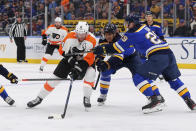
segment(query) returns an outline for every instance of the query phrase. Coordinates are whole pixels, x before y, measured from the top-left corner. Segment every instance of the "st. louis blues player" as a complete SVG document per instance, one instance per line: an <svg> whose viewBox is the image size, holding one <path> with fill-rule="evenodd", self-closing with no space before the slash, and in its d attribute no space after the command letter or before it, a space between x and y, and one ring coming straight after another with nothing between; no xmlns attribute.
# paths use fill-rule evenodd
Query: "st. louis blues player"
<svg viewBox="0 0 196 131"><path fill-rule="evenodd" d="M10 80L11 83L16 84L18 83L18 78L12 73L8 72L8 71L5 67L4 68L2 64L0 64L0 74L6 78L6 79ZM15 101L9 96L8 95L8 94L5 89L1 84L0 86L0 95L3 99L4 101L10 105L13 105Z"/></svg>
<svg viewBox="0 0 196 131"><path fill-rule="evenodd" d="M133 77L134 84L137 86L145 84L147 89L148 85L149 84L145 81L146 77L148 79L156 80L158 76L158 75L163 74L163 75L165 79L169 84L171 88L175 90L183 99L187 105L191 110L196 110L196 106L195 102L191 99L190 93L187 88L184 84L179 78L181 74L177 66L176 60L174 55L172 51L170 49L167 43L159 39L159 37L149 28L145 25L141 25L139 22L139 18L135 16L131 16L129 20L129 31L125 33L119 41L112 44L108 44L100 46L97 46L97 47L93 49L94 54L115 53L123 53L127 51L134 53L135 49L140 53L148 58L143 64L138 65L136 69L136 73ZM141 109L145 112L152 111L159 103L157 96L152 93L154 92L150 89L147 91L150 97L151 102ZM109 63L108 65L104 64L105 68L110 68L111 64Z"/></svg>

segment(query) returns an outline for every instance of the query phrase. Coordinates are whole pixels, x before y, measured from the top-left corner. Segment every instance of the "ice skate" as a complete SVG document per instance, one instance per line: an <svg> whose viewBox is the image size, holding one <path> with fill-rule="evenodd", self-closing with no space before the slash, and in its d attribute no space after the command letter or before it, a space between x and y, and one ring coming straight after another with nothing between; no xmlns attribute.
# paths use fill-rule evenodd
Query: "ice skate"
<svg viewBox="0 0 196 131"><path fill-rule="evenodd" d="M150 113L162 111L162 107L160 103L160 101L159 101L157 96L150 96L149 99L150 101L148 102L150 103L142 107L142 110L144 114L149 114Z"/></svg>
<svg viewBox="0 0 196 131"><path fill-rule="evenodd" d="M106 100L107 96L106 94L101 94L99 98L97 100L99 106L100 106L104 105Z"/></svg>
<svg viewBox="0 0 196 131"><path fill-rule="evenodd" d="M184 99L184 100L188 107L192 110L196 110L196 104L195 103L191 98L187 97Z"/></svg>
<svg viewBox="0 0 196 131"><path fill-rule="evenodd" d="M38 105L42 102L43 99L39 97L35 98L37 99L31 101L27 103L27 106L30 108L34 107Z"/></svg>
<svg viewBox="0 0 196 131"><path fill-rule="evenodd" d="M7 99L3 100L10 105L10 106L14 104L15 102L12 98L8 96L8 97L5 98Z"/></svg>
<svg viewBox="0 0 196 131"><path fill-rule="evenodd" d="M40 65L39 71L42 72L43 72L43 68L45 67L41 66Z"/></svg>
<svg viewBox="0 0 196 131"><path fill-rule="evenodd" d="M89 110L91 107L90 98L85 97L83 98L83 102L85 109L85 111L89 111Z"/></svg>

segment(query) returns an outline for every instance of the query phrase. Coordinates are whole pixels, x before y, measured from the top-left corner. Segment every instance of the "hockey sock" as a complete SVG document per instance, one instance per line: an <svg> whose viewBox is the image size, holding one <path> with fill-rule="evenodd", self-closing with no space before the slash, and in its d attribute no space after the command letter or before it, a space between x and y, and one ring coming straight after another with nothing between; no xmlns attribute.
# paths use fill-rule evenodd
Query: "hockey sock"
<svg viewBox="0 0 196 131"><path fill-rule="evenodd" d="M83 89L84 96L88 98L91 96L92 92L92 87L94 86L94 82L88 82L84 80Z"/></svg>
<svg viewBox="0 0 196 131"><path fill-rule="evenodd" d="M107 94L108 93L109 85L110 87L111 76L101 76L100 85L100 90L101 94Z"/></svg>
<svg viewBox="0 0 196 131"><path fill-rule="evenodd" d="M149 83L151 84L153 92L155 93L153 94L160 95L160 93L158 87L154 84L152 80L148 80Z"/></svg>
<svg viewBox="0 0 196 131"><path fill-rule="evenodd" d="M150 84L147 80L146 80L140 75L136 73L137 74L133 75L133 81L135 85L139 90L139 91L145 95L146 96L153 96L154 94L154 93Z"/></svg>
<svg viewBox="0 0 196 131"><path fill-rule="evenodd" d="M47 54L45 54L43 58L42 56L41 65L40 66L44 67L47 63L48 60L51 55Z"/></svg>
<svg viewBox="0 0 196 131"><path fill-rule="evenodd" d="M44 86L39 93L38 96L39 97L43 99L51 93L54 89L60 82L61 81L49 81L45 83Z"/></svg>
<svg viewBox="0 0 196 131"><path fill-rule="evenodd" d="M2 85L0 88L0 96L5 100L8 96L7 92L6 91Z"/></svg>
<svg viewBox="0 0 196 131"><path fill-rule="evenodd" d="M171 88L175 90L183 99L187 97L191 98L189 97L191 97L189 91L188 90L182 81L178 78L177 79L169 81L168 80L169 83Z"/></svg>

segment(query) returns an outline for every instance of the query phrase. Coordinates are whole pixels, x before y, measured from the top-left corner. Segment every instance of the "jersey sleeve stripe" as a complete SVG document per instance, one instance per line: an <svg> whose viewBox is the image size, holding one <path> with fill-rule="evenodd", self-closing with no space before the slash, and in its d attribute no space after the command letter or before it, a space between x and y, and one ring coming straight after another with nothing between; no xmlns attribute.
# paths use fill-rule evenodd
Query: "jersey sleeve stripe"
<svg viewBox="0 0 196 131"><path fill-rule="evenodd" d="M138 32L143 29L146 25L145 24L143 25L137 30L134 32Z"/></svg>

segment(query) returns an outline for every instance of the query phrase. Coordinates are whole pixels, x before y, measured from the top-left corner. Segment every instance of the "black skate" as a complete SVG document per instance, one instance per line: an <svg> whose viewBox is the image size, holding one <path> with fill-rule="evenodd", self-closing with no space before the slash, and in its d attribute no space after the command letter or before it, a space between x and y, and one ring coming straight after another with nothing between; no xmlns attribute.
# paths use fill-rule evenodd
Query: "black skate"
<svg viewBox="0 0 196 131"><path fill-rule="evenodd" d="M7 99L3 100L10 105L10 106L14 104L15 102L12 98L8 96L8 97L5 98Z"/></svg>
<svg viewBox="0 0 196 131"><path fill-rule="evenodd" d="M97 100L99 106L105 105L104 104L106 100L107 96L106 94L101 94L99 98Z"/></svg>
<svg viewBox="0 0 196 131"><path fill-rule="evenodd" d="M30 108L34 107L38 105L42 102L43 99L39 97L35 98L37 99L31 101L27 103L27 106Z"/></svg>
<svg viewBox="0 0 196 131"><path fill-rule="evenodd" d="M89 108L91 108L90 98L84 97L83 99L83 103L86 111L88 111Z"/></svg>
<svg viewBox="0 0 196 131"><path fill-rule="evenodd" d="M147 114L155 112L162 111L162 108L160 102L157 97L158 96L153 95L155 96L150 96L149 99L150 100L149 104L146 105L142 107L142 110L144 114Z"/></svg>
<svg viewBox="0 0 196 131"><path fill-rule="evenodd" d="M196 104L195 103L191 98L187 97L184 99L184 100L188 107L192 110L196 110Z"/></svg>
<svg viewBox="0 0 196 131"><path fill-rule="evenodd" d="M42 72L43 72L43 68L45 67L41 66L40 65L39 71Z"/></svg>

